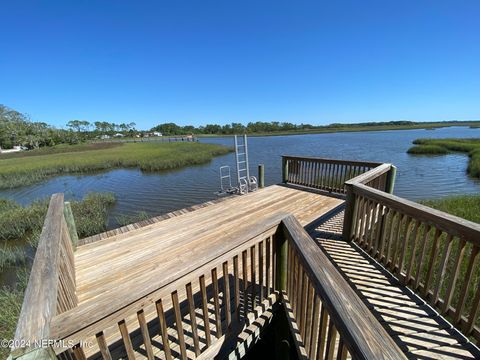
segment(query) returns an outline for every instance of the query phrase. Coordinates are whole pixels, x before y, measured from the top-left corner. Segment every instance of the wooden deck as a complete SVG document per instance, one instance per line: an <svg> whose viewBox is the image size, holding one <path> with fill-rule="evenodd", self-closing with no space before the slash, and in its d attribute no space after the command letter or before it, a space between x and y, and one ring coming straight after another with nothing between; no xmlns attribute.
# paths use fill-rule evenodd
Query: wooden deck
<svg viewBox="0 0 480 360"><path fill-rule="evenodd" d="M225 238L235 242L235 233L243 233L254 224L263 226L267 222L277 222L287 214L293 214L304 225L311 223L324 214L341 204L343 200L296 189L275 185L241 197L236 197L178 216L78 247L75 253L75 265L77 284L77 294L79 305L86 301L97 302L99 297L121 298L126 294L156 286L155 279L160 278L166 274L174 274L193 259L223 247L233 247L233 243L225 244ZM261 218L261 224L256 223Z"/></svg>
<svg viewBox="0 0 480 360"><path fill-rule="evenodd" d="M74 224L60 193L52 196L33 266L16 332L15 339L54 339L59 342L45 348L18 347L12 351L12 359L31 360L31 355L44 359L180 359L241 358L259 338L280 306L285 310L288 330L273 329L277 343L272 349L273 358L284 354L285 341L295 349L299 358L358 359L480 359L480 351L472 341L480 342L480 283L477 278L480 255L480 225L435 210L392 195L396 168L390 164L287 156L282 159L283 185L274 185L246 195L225 198L127 226L76 242Z"/></svg>

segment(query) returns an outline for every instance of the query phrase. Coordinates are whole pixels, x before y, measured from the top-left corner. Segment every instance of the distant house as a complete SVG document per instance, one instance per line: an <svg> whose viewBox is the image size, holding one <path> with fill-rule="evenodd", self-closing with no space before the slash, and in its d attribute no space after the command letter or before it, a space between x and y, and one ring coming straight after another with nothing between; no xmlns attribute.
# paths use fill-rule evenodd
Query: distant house
<svg viewBox="0 0 480 360"><path fill-rule="evenodd" d="M160 132L153 132L153 136L155 136L160 137L164 135Z"/></svg>
<svg viewBox="0 0 480 360"><path fill-rule="evenodd" d="M100 138L101 139L110 139L111 137L111 136L104 134L105 135L101 135Z"/></svg>
<svg viewBox="0 0 480 360"><path fill-rule="evenodd" d="M113 137L120 138L120 137L124 137L125 135L121 133L117 133L113 135Z"/></svg>

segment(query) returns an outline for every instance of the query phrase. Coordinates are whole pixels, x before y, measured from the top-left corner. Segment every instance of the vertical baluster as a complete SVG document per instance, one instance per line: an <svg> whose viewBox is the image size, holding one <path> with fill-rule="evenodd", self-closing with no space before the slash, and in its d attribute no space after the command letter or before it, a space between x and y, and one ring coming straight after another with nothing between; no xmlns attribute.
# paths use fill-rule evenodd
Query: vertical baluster
<svg viewBox="0 0 480 360"><path fill-rule="evenodd" d="M348 351L343 341L343 339L344 338L340 337L339 342L337 353L337 360L345 360L347 359Z"/></svg>
<svg viewBox="0 0 480 360"><path fill-rule="evenodd" d="M259 299L260 305L264 299L264 268L263 247L263 241L261 241L258 245L258 258L259 270L258 268L259 274L259 284L258 282L259 288Z"/></svg>
<svg viewBox="0 0 480 360"><path fill-rule="evenodd" d="M77 345L76 344L73 348L73 352L74 354L75 360L87 360L86 356L81 346ZM134 359L134 357L129 357L129 360L132 359Z"/></svg>
<svg viewBox="0 0 480 360"><path fill-rule="evenodd" d="M415 290L419 288L420 283L420 279L421 279L423 263L426 252L429 235L431 229L431 225L426 225L426 229L424 230L424 234L422 240L422 247L417 266L414 288Z"/></svg>
<svg viewBox="0 0 480 360"><path fill-rule="evenodd" d="M159 328L160 334L162 338L162 343L165 356L166 360L171 360L172 358L171 353L168 336L166 321L163 308L162 300L160 299L155 302L160 328L159 326Z"/></svg>
<svg viewBox="0 0 480 360"><path fill-rule="evenodd" d="M441 235L441 230L437 229L436 230L435 235L433 241L433 245L432 247L430 261L429 261L427 274L425 284L423 291L423 296L427 299L428 294L433 276L434 264L438 254L439 246L438 247L439 238Z"/></svg>
<svg viewBox="0 0 480 360"><path fill-rule="evenodd" d="M306 335L305 337L307 325L306 327L307 318L308 298L309 279L307 274L308 273L304 272L302 286L302 312L300 317L301 329L301 336L304 341L305 341Z"/></svg>
<svg viewBox="0 0 480 360"><path fill-rule="evenodd" d="M460 322L463 312L471 279L472 279L473 271L475 269L478 257L477 256L479 252L479 247L473 246L470 254L468 266L464 278L462 286L457 304L455 313L453 319L454 324L458 324Z"/></svg>
<svg viewBox="0 0 480 360"><path fill-rule="evenodd" d="M378 222L379 216L380 206L376 201L372 201L373 206L372 211L371 225L370 229L369 240L367 244L367 250L372 256L373 254L373 250L375 246L376 241L376 233L378 226Z"/></svg>
<svg viewBox="0 0 480 360"><path fill-rule="evenodd" d="M242 261L243 291L243 303L244 321L247 321L248 309L248 295L247 291L248 287L248 278L247 257L247 250L242 251Z"/></svg>
<svg viewBox="0 0 480 360"><path fill-rule="evenodd" d="M414 231L412 248L408 266L407 265L407 270L406 275L403 280L403 284L408 284L410 281L415 261L416 253L419 240L419 239L421 235L421 230L422 222L418 220L417 220L415 225L415 229Z"/></svg>
<svg viewBox="0 0 480 360"><path fill-rule="evenodd" d="M402 239L401 235L406 233L406 229L408 220L407 216L403 214L399 214L400 218L399 219L398 228L393 241L393 249L392 260L390 264L390 268L394 273L398 265L398 262L397 264L400 248L402 243Z"/></svg>
<svg viewBox="0 0 480 360"><path fill-rule="evenodd" d="M213 268L211 271L213 290L215 322L216 326L216 337L219 338L222 336L222 325L220 313L219 296L219 291L217 275L217 269Z"/></svg>
<svg viewBox="0 0 480 360"><path fill-rule="evenodd" d="M328 313L322 303L321 306L321 310L320 323L318 339L317 346L317 359L319 359L323 358L326 343L327 333L328 317Z"/></svg>
<svg viewBox="0 0 480 360"><path fill-rule="evenodd" d="M466 247L466 242L464 239L460 239L458 246L458 250L455 259L453 268L451 270L449 281L445 296L443 305L441 310L442 314L448 313L447 312L451 302L456 283L459 273L461 264Z"/></svg>
<svg viewBox="0 0 480 360"><path fill-rule="evenodd" d="M270 295L271 291L270 287L271 269L271 253L270 249L271 245L270 237L266 239L266 292L267 296Z"/></svg>
<svg viewBox="0 0 480 360"><path fill-rule="evenodd" d="M233 257L234 278L234 295L235 309L234 309L236 316L237 321L240 321L240 297L239 274L238 257L237 255Z"/></svg>
<svg viewBox="0 0 480 360"><path fill-rule="evenodd" d="M144 311L143 309L138 311L137 312L137 318L139 323L142 336L146 352L147 352L147 357L149 360L153 360L154 359L153 350L148 329L148 328L145 317Z"/></svg>
<svg viewBox="0 0 480 360"><path fill-rule="evenodd" d="M224 299L224 307L225 311L226 323L227 333L231 326L231 313L232 315L231 306L230 284L228 265L227 261L223 263L223 271Z"/></svg>
<svg viewBox="0 0 480 360"><path fill-rule="evenodd" d="M327 340L327 346L326 350L325 359L330 360L332 360L334 355L336 341L337 331L335 327L331 318L330 318L328 331Z"/></svg>
<svg viewBox="0 0 480 360"><path fill-rule="evenodd" d="M196 316L195 309L195 305L193 296L192 287L191 283L189 283L184 287L186 287L186 291L189 310L190 319L191 323L191 331L193 339L194 345L194 351L196 356L199 356L200 354L199 336L198 333Z"/></svg>
<svg viewBox="0 0 480 360"><path fill-rule="evenodd" d="M255 309L256 305L256 286L257 288L256 279L256 256L255 245L254 245L250 248L251 268L251 286L252 310Z"/></svg>
<svg viewBox="0 0 480 360"><path fill-rule="evenodd" d="M96 334L96 338L98 346L102 355L102 358L105 360L112 360L111 354L108 347L105 337L105 336L103 332L100 332Z"/></svg>
<svg viewBox="0 0 480 360"><path fill-rule="evenodd" d="M477 288L475 296L471 306L471 309L468 318L467 323L464 325L463 330L464 335L469 336L475 325L477 321L477 319L480 309L480 284L477 284Z"/></svg>
<svg viewBox="0 0 480 360"><path fill-rule="evenodd" d="M202 312L205 330L205 334L207 346L208 348L211 344L211 339L210 320L208 308L208 300L206 288L205 277L203 274L199 279L200 288L202 299Z"/></svg>
<svg viewBox="0 0 480 360"><path fill-rule="evenodd" d="M309 353L310 349L310 345L312 329L312 325L313 299L314 292L313 291L313 287L311 283L310 282L307 291L307 303L306 312L305 333L303 338L304 340L306 352Z"/></svg>
<svg viewBox="0 0 480 360"><path fill-rule="evenodd" d="M395 245L395 241L394 240L399 231L401 223L401 214L393 210L392 211L392 220L391 224L390 231L387 248L387 255L385 263L386 266L390 266L392 262L392 256L391 258L392 251L392 247L396 246Z"/></svg>
<svg viewBox="0 0 480 360"><path fill-rule="evenodd" d="M178 294L177 291L175 291L171 293L172 302L174 310L175 320L177 332L177 338L179 342L180 352L181 358L183 359L187 359L186 345L184 335L183 324L181 312L179 304Z"/></svg>
<svg viewBox="0 0 480 360"><path fill-rule="evenodd" d="M124 319L117 323L119 324L118 325L124 345L128 359L130 360L134 360L135 359L135 355L130 336Z"/></svg>
<svg viewBox="0 0 480 360"><path fill-rule="evenodd" d="M406 223L405 226L405 237L402 244L400 244L401 246L401 251L400 253L398 262L399 262L397 270L397 274L401 277L402 276L402 272L404 265L405 260L406 252L410 238L411 237L414 226L414 223L411 217L407 217ZM415 225L416 226L418 226L418 220L417 222L416 220L417 225Z"/></svg>
<svg viewBox="0 0 480 360"><path fill-rule="evenodd" d="M390 208L385 207L383 218L383 223L380 230L381 230L379 236L379 253L378 258L380 262L383 262L385 257L385 244L386 244L388 240L389 226L391 226L393 218Z"/></svg>
<svg viewBox="0 0 480 360"><path fill-rule="evenodd" d="M320 321L320 300L317 293L314 288L313 298L314 298L313 312L312 319L313 320L310 344L309 357L311 359L315 359L316 357L317 346L318 336Z"/></svg>
<svg viewBox="0 0 480 360"><path fill-rule="evenodd" d="M442 286L450 253L451 249L453 236L450 234L448 234L446 240L444 251L440 265L439 271L437 275L436 283L433 294L433 299L432 304L435 306L439 298L439 296Z"/></svg>

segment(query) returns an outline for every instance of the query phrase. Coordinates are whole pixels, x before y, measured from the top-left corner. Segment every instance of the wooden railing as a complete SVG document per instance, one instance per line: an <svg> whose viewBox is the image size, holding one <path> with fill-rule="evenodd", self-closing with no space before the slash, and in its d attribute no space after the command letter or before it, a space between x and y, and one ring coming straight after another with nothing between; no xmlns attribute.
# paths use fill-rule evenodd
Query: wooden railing
<svg viewBox="0 0 480 360"><path fill-rule="evenodd" d="M14 342L16 346L12 350L12 357L15 358L37 347L40 351L48 351L41 342L46 340L51 339L50 324L53 317L77 306L74 259L71 238L65 217L63 194L56 194L51 197L48 210L36 252L17 325Z"/></svg>
<svg viewBox="0 0 480 360"><path fill-rule="evenodd" d="M51 326L51 337L73 345L73 354L76 359L83 359L87 355L98 353L105 359L124 357L123 350L129 359L135 358L135 343L143 346L149 358L153 358L152 336L157 335L148 331L153 322L159 328L161 347L164 354L158 355L169 359L173 357L184 359L202 354L211 359L221 348L218 344L223 344L229 337L238 333L238 329L253 319L248 319L261 305L269 307L277 301L277 294L274 290L275 274L274 268L275 258L275 245L273 237L278 227L278 220L251 236L247 235L240 243L233 241L234 246L226 244L215 253L200 255L197 262L189 264L180 264L178 272L167 273L162 279L152 279L155 290L146 289L146 294L130 294L120 299L105 297L97 301L80 304L77 308L54 317ZM86 355L81 345L81 339L91 339L90 347ZM193 338L193 348L189 348L185 340L187 331ZM140 329L141 337L131 336ZM212 319L215 326L212 330L208 325ZM213 305L213 318L210 313ZM63 349L57 349L58 354ZM184 327L188 323L188 328Z"/></svg>
<svg viewBox="0 0 480 360"><path fill-rule="evenodd" d="M355 293L297 221L290 215L281 221L272 219L245 234L242 241L225 241L225 248L206 256L200 256L196 263L182 265L177 273L165 274L164 279L152 279L155 289L144 294L129 294L130 298L117 299L109 297L84 303L73 309L54 317L51 324L50 336L67 344L75 344L72 349L56 349L58 356L82 359L93 354L100 354L105 359L117 358L126 354L128 358L134 358L135 349L142 348L150 359L154 356L186 358L196 356L212 358L224 350L229 338L235 339L239 332L251 323L262 309L271 308L273 303L281 301L293 317L293 326L300 356L314 358L316 353L335 354L351 354L354 358L363 359L381 358L390 359L403 359L403 354ZM157 335L149 331L153 327L157 327L161 338L154 341L161 343L162 354L154 354L151 337ZM82 348L81 339L92 339L93 348ZM186 344L185 336L193 336L193 345ZM215 325L211 329L203 324L211 322ZM334 340L340 337L340 345Z"/></svg>
<svg viewBox="0 0 480 360"><path fill-rule="evenodd" d="M308 157L288 156L282 156L282 167L283 173L282 178L283 182L337 193L346 193L345 182L355 177L381 165L381 163L330 159Z"/></svg>
<svg viewBox="0 0 480 360"><path fill-rule="evenodd" d="M287 311L292 314L296 322L296 326L292 328L295 336L299 337L302 344L299 348L300 358L321 359L346 359L349 354L354 359L406 359L406 357L350 286L314 241L292 215L282 221L284 235L288 242L288 258L286 289L286 301Z"/></svg>
<svg viewBox="0 0 480 360"><path fill-rule="evenodd" d="M467 336L472 336L480 342L479 314L480 304L480 270L478 266L480 243L480 225L369 187L353 181L348 186L351 194L347 208L351 208L351 226L344 233L345 239L355 242L399 277L403 283L410 287L444 315Z"/></svg>

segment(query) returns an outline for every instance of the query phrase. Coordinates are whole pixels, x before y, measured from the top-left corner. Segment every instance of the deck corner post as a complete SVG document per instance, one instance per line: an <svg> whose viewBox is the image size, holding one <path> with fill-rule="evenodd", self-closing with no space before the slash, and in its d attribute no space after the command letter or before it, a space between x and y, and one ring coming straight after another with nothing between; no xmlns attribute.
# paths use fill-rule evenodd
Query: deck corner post
<svg viewBox="0 0 480 360"><path fill-rule="evenodd" d="M64 215L68 230L72 244L72 247L74 251L76 250L79 238L78 239L78 235L74 218L70 202L65 202L64 205Z"/></svg>
<svg viewBox="0 0 480 360"><path fill-rule="evenodd" d="M277 231L273 236L273 241L275 242L276 256L275 273L276 271L275 280L276 280L275 289L280 292L285 291L287 286L287 264L288 246L288 242L286 237L282 229L283 225L280 225L277 230Z"/></svg>
<svg viewBox="0 0 480 360"><path fill-rule="evenodd" d="M287 183L288 181L288 162L285 156L282 156L282 181L283 183Z"/></svg>
<svg viewBox="0 0 480 360"><path fill-rule="evenodd" d="M265 173L264 164L259 164L258 167L258 187L260 188L264 188L265 186L265 181L264 177Z"/></svg>
<svg viewBox="0 0 480 360"><path fill-rule="evenodd" d="M345 183L346 193L344 219L342 232L342 236L343 240L348 242L352 241L352 231L354 214L355 206L355 202L356 198L353 189L353 184L348 182Z"/></svg>
<svg viewBox="0 0 480 360"><path fill-rule="evenodd" d="M387 174L386 186L385 191L390 194L394 194L393 193L395 182L396 177L397 169L394 165L391 165L391 167Z"/></svg>

